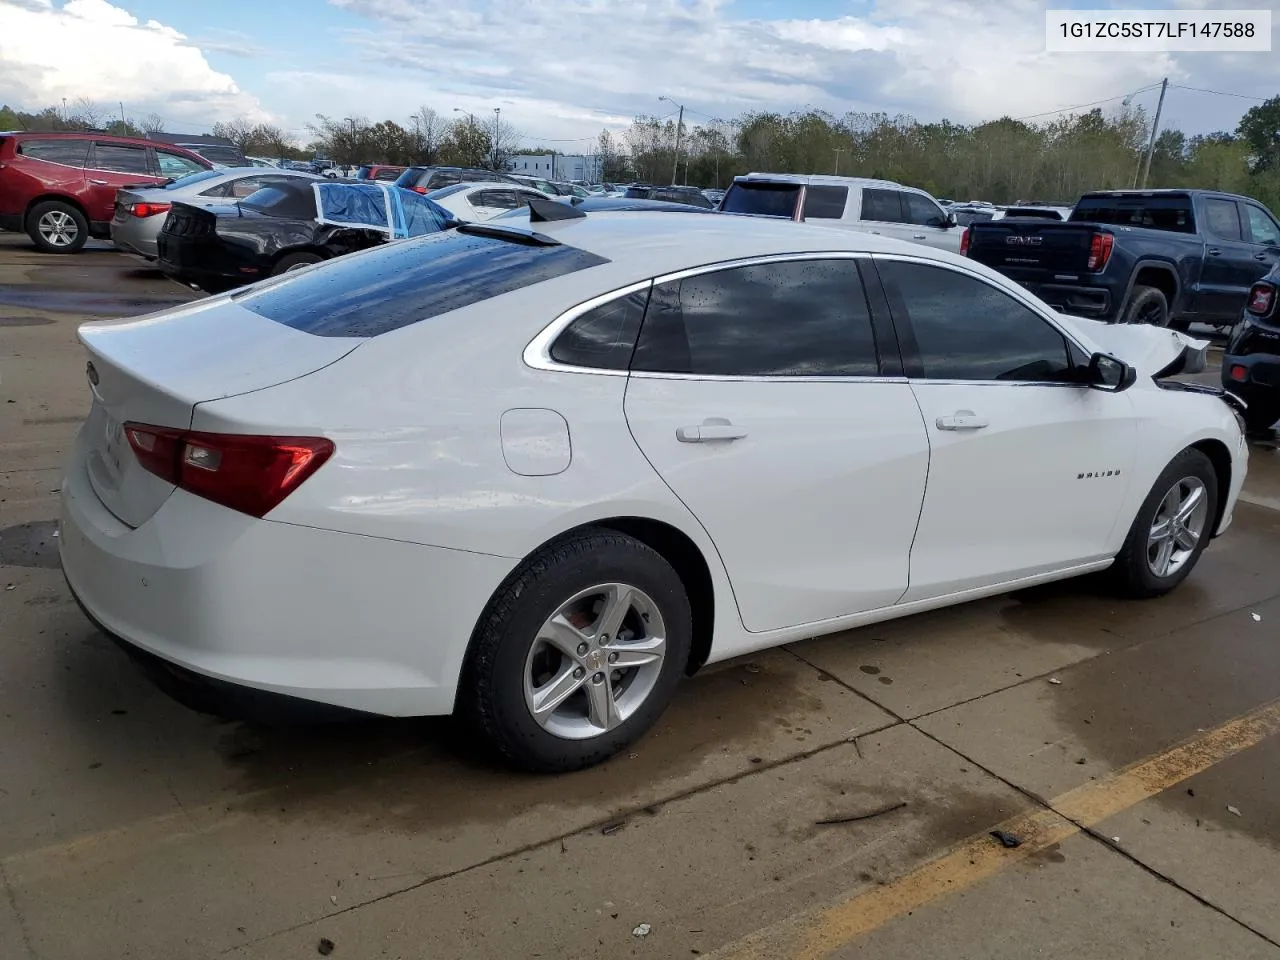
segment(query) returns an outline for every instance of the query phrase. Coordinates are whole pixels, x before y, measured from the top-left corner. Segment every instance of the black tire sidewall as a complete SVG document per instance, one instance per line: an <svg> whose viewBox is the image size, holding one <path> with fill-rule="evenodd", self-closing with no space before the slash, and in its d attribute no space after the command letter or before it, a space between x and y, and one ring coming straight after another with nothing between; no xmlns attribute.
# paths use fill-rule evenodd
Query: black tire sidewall
<svg viewBox="0 0 1280 960"><path fill-rule="evenodd" d="M1140 322L1135 318L1147 301L1159 302L1163 309L1163 322L1159 324L1150 324L1154 326L1169 326L1169 306L1163 292L1156 288L1140 285L1134 287L1125 311L1125 323L1131 324Z"/></svg>
<svg viewBox="0 0 1280 960"><path fill-rule="evenodd" d="M519 766L538 771L573 770L607 758L638 738L657 720L671 699L687 664L692 638L692 621L687 593L677 573L659 554L637 540L608 531L555 544L531 558L532 575L515 575L500 594L519 591L498 622L482 627L477 643L491 645L484 658L488 675L482 687L486 703L472 705L489 714L490 734L498 733L500 751ZM654 689L636 712L611 732L583 741L560 738L540 727L529 712L524 697L524 670L529 649L539 628L567 599L580 590L606 582L624 582L640 588L654 600L662 614L667 635L662 671Z"/></svg>
<svg viewBox="0 0 1280 960"><path fill-rule="evenodd" d="M1218 480L1216 472L1207 456L1198 450L1186 449L1174 458L1159 475L1137 513L1121 554L1118 572L1128 593L1139 596L1157 596L1171 591L1189 576L1209 542L1218 521ZM1147 555L1147 540L1157 510L1174 483L1193 476L1204 484L1209 504L1205 525L1193 554L1176 572L1166 577L1157 577L1150 568Z"/></svg>
<svg viewBox="0 0 1280 960"><path fill-rule="evenodd" d="M274 265L271 272L272 276L281 275L291 268L300 264L312 264L322 262L325 258L317 254L304 252L283 255Z"/></svg>
<svg viewBox="0 0 1280 960"><path fill-rule="evenodd" d="M26 232L37 249L44 253L65 254L77 253L83 248L89 238L89 222L81 211L73 205L62 201L52 200L41 202L31 209L27 217ZM38 229L38 221L44 214L56 210L70 215L75 221L78 229L77 239L69 247L58 247L48 244L41 236Z"/></svg>

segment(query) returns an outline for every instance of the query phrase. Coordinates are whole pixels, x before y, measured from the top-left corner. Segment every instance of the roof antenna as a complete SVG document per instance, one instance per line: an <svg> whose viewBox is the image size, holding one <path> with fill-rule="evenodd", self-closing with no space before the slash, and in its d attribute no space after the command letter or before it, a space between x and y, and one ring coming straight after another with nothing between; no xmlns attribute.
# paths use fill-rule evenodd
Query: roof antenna
<svg viewBox="0 0 1280 960"><path fill-rule="evenodd" d="M532 198L528 201L530 222L542 222L586 218L586 213L576 208L557 200L538 198Z"/></svg>

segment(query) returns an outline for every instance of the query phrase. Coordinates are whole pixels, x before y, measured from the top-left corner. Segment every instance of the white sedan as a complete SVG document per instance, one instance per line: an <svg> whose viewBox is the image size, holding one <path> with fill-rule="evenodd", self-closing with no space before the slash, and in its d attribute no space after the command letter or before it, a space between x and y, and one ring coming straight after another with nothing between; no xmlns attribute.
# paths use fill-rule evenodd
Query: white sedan
<svg viewBox="0 0 1280 960"><path fill-rule="evenodd" d="M784 221L661 213L592 213L543 205L529 221L475 224L358 253L144 318L82 324L92 405L62 482L60 556L71 590L102 629L184 676L386 715L464 714L501 754L522 767L553 772L592 765L630 744L664 711L682 676L714 660L1067 577L1103 570L1127 596L1157 597L1188 577L1210 538L1226 530L1247 471L1240 418L1220 391L1167 379L1202 362L1204 344L1164 328L1113 326L1061 316L995 271L931 247Z"/></svg>
<svg viewBox="0 0 1280 960"><path fill-rule="evenodd" d="M486 221L506 212L528 206L529 199L542 200L549 199L546 195L536 190L511 184L488 182L463 182L444 187L428 193L427 197L446 209L464 223Z"/></svg>

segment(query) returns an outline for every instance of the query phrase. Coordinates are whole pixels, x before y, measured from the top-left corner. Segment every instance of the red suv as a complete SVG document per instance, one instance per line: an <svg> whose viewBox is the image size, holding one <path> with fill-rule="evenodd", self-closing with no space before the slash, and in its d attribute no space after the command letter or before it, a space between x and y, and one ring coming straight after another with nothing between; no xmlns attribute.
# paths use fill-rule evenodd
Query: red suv
<svg viewBox="0 0 1280 960"><path fill-rule="evenodd" d="M153 185L212 168L212 162L188 150L147 140L90 133L56 133L0 132L0 229L26 232L39 250L52 253L73 253L80 250L90 236L107 238L118 188L133 185Z"/></svg>

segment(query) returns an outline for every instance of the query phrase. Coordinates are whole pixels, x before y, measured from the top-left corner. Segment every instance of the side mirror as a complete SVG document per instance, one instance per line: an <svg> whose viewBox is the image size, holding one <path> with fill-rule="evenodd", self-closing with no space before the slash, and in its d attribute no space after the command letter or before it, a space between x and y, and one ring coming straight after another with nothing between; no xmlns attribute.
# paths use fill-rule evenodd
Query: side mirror
<svg viewBox="0 0 1280 960"><path fill-rule="evenodd" d="M1132 386L1136 380L1136 370L1115 357L1101 353L1093 353L1085 372L1084 382L1092 388L1109 392L1121 392Z"/></svg>

